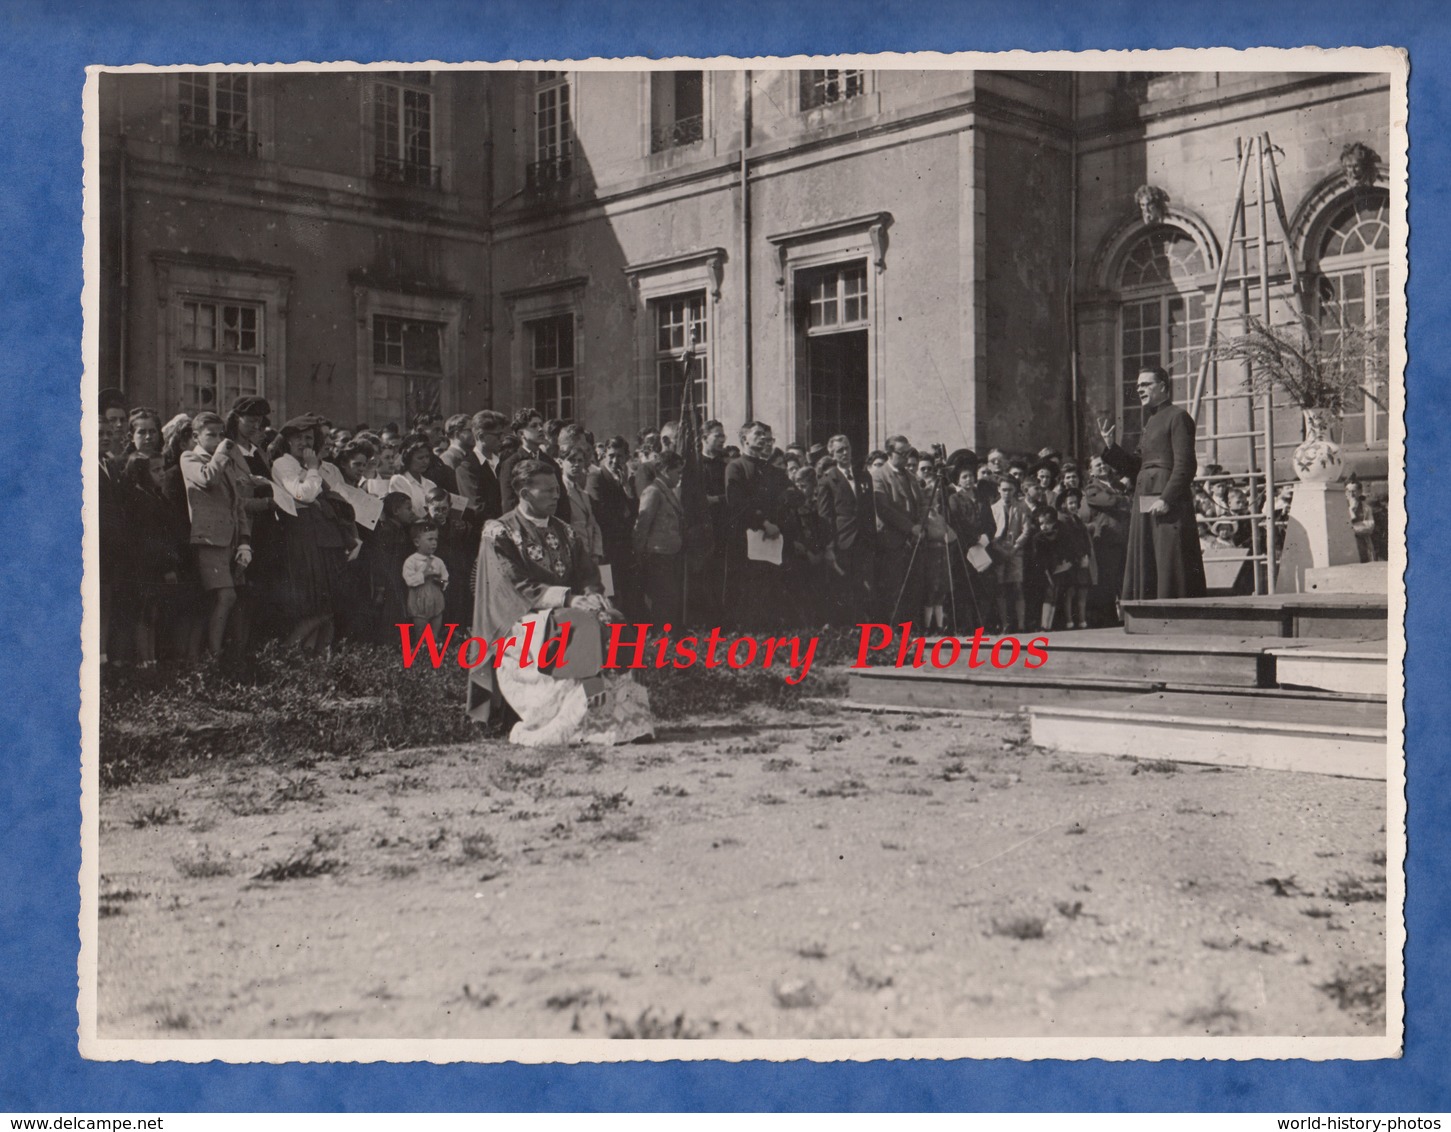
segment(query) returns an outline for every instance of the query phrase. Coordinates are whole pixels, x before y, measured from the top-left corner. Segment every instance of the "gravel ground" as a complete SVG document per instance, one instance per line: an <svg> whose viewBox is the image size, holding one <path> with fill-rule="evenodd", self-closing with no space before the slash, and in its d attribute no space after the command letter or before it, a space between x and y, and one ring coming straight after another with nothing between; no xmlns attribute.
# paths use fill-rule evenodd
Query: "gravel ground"
<svg viewBox="0 0 1451 1132"><path fill-rule="evenodd" d="M759 710L667 728L653 745L534 752L495 742L294 761L290 767L218 765L180 779L110 788L101 800L98 1036L105 1038L437 1037L642 1037L765 1038L1376 1034L1385 1031L1385 790L1380 782L1059 754L1029 746L1021 719L865 714L820 704L796 711Z"/></svg>

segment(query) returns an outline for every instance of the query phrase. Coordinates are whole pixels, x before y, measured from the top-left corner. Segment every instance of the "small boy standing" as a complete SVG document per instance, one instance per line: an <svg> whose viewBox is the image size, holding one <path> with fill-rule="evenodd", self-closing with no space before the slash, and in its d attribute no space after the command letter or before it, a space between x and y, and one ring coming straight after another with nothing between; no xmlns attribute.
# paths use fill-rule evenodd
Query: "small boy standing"
<svg viewBox="0 0 1451 1132"><path fill-rule="evenodd" d="M408 589L406 607L415 627L421 632L425 626L431 627L436 639L441 635L445 602L444 591L448 585L448 571L442 559L437 556L439 532L436 526L429 522L417 522L409 530L415 552L404 561L401 578Z"/></svg>

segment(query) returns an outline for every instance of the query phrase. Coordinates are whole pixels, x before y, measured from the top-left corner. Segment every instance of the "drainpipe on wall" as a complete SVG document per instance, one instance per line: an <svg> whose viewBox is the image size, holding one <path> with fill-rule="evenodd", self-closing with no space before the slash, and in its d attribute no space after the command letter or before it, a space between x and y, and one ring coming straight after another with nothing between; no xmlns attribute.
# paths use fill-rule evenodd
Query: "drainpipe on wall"
<svg viewBox="0 0 1451 1132"><path fill-rule="evenodd" d="M483 159L484 163L482 193L485 214L484 219L485 243L484 296L482 324L483 354L483 374L486 385L485 406L491 409L495 408L495 386L493 370L494 330L494 244L493 221L494 153L493 132L495 128L493 86L491 82L485 88L485 115L486 129L483 147Z"/></svg>
<svg viewBox="0 0 1451 1132"><path fill-rule="evenodd" d="M1078 174L1078 78L1076 73L1070 71L1070 213L1069 276L1066 300L1067 308L1071 402L1071 445L1074 462L1081 466L1081 421L1076 306Z"/></svg>
<svg viewBox="0 0 1451 1132"><path fill-rule="evenodd" d="M741 208L740 243L743 286L741 299L742 311L742 341L744 392L744 420L754 420L752 348L751 267L750 244L750 206L747 151L751 141L752 125L751 85L753 72L747 69L743 72L741 104L741 139L739 169Z"/></svg>
<svg viewBox="0 0 1451 1132"><path fill-rule="evenodd" d="M120 264L119 283L119 328L116 385L124 393L128 392L128 367L127 363L129 310L129 250L127 188L128 162L124 102L124 81L117 80L117 100L119 147L117 172L118 186L118 235ZM108 384L104 375L97 375L102 386Z"/></svg>

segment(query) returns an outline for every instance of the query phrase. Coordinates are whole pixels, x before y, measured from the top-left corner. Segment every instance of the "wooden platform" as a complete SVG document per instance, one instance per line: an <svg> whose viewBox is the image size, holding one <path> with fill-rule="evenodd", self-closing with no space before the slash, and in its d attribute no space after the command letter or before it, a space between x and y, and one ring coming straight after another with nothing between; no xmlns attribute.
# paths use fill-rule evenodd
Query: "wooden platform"
<svg viewBox="0 0 1451 1132"><path fill-rule="evenodd" d="M1305 593L1297 594L1132 601L1123 603L1126 633L1136 636L1189 635L1206 636L1353 639L1386 639L1387 601L1385 594Z"/></svg>
<svg viewBox="0 0 1451 1132"><path fill-rule="evenodd" d="M1333 615L1347 608L1342 602L1294 599L1235 599L1205 633L1190 633L1179 620L1169 632L1149 633L1110 629L1048 633L1047 662L1037 669L990 667L991 640L979 647L979 667L972 668L968 649L948 669L883 667L848 671L848 699L854 706L972 712L1028 712L1034 743L1068 750L1383 778L1388 754L1386 731L1387 660L1385 640L1282 636L1281 608L1290 607L1290 628L1303 627L1304 609ZM1272 629L1271 634L1228 634L1223 625L1237 618ZM1347 607L1360 615L1367 606L1357 601Z"/></svg>
<svg viewBox="0 0 1451 1132"><path fill-rule="evenodd" d="M1348 593L1385 595L1388 591L1388 563L1383 561L1314 568L1304 570L1304 588L1306 593Z"/></svg>
<svg viewBox="0 0 1451 1132"><path fill-rule="evenodd" d="M1387 775L1388 751L1384 705L1374 701L1338 701L1331 720L1324 700L1216 696L1192 693L1153 693L1113 706L1086 708L1070 705L1036 706L1030 712L1032 742L1067 752L1126 755L1179 762L1255 767L1384 780Z"/></svg>
<svg viewBox="0 0 1451 1132"><path fill-rule="evenodd" d="M1382 697L1387 694L1388 670L1385 641L1351 641L1335 642L1302 640L1267 650L1273 662L1273 680L1281 688L1299 688L1348 693L1375 693Z"/></svg>

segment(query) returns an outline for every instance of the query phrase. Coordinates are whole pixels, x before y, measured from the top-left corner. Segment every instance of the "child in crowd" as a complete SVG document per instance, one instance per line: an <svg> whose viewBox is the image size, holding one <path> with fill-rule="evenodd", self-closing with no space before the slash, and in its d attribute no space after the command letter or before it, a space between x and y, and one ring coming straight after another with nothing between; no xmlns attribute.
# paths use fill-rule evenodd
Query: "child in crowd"
<svg viewBox="0 0 1451 1132"><path fill-rule="evenodd" d="M1045 631L1052 631L1058 601L1068 590L1074 566L1069 541L1060 522L1059 512L1043 503L1032 512L1032 520L1036 528L1032 536L1035 564L1042 583L1041 628Z"/></svg>
<svg viewBox="0 0 1451 1132"><path fill-rule="evenodd" d="M1368 562L1376 560L1375 536L1376 530L1375 515L1370 501L1365 497L1364 486L1353 476L1346 484L1345 488L1349 517L1357 545L1358 556L1361 562Z"/></svg>
<svg viewBox="0 0 1451 1132"><path fill-rule="evenodd" d="M958 553L956 533L948 523L943 506L943 494L938 489L938 469L935 462L928 460L919 465L919 476L926 505L919 555L922 559L923 594L922 627L927 631L947 631L947 608L951 587L951 556Z"/></svg>
<svg viewBox="0 0 1451 1132"><path fill-rule="evenodd" d="M126 571L126 583L117 596L129 604L134 638L135 663L142 668L155 668L157 661L156 632L164 592L178 586L180 561L174 511L162 495L163 457L138 450L127 458L122 474L124 505L131 541L131 568Z"/></svg>
<svg viewBox="0 0 1451 1132"><path fill-rule="evenodd" d="M1033 523L1030 515L1017 500L1017 482L1010 476L1004 476L998 486L998 500L991 506L996 532L991 551L996 562L998 614L1002 631L1009 632L1024 629L1026 621L1026 606L1023 589L1025 552L1033 533ZM1010 620L1008 614L1010 603L1014 615Z"/></svg>
<svg viewBox="0 0 1451 1132"><path fill-rule="evenodd" d="M202 412L192 419L194 447L181 455L180 463L191 519L191 538L201 583L210 600L205 639L211 656L220 655L228 626L237 603L237 587L245 583L245 570L253 558L250 543L251 525L244 501L252 496L252 480L237 445L224 437L225 421L216 413Z"/></svg>
<svg viewBox="0 0 1451 1132"><path fill-rule="evenodd" d="M415 522L408 530L414 551L403 563L401 577L408 590L406 602L408 615L420 633L425 627L431 627L436 639L441 636L445 603L444 593L449 581L447 568L438 554L439 530L431 522Z"/></svg>
<svg viewBox="0 0 1451 1132"><path fill-rule="evenodd" d="M402 580L401 567L412 549L408 530L417 519L413 512L410 498L402 492L390 492L383 498L383 512L365 548L370 601L373 612L372 639L378 644L395 645L399 642L397 624L410 620L407 610L407 590Z"/></svg>
<svg viewBox="0 0 1451 1132"><path fill-rule="evenodd" d="M1077 488L1064 488L1058 499L1058 514L1067 556L1074 566L1067 576L1060 602L1066 618L1066 629L1087 629L1087 603L1090 590L1095 583L1095 567L1091 534L1080 516L1082 505L1082 492Z"/></svg>
<svg viewBox="0 0 1451 1132"><path fill-rule="evenodd" d="M804 625L815 625L824 622L826 614L825 595L834 578L841 575L830 544L830 529L815 507L817 476L812 466L801 465L791 475L792 484L785 496L785 515L782 529L785 540L783 567L797 622Z"/></svg>
<svg viewBox="0 0 1451 1132"><path fill-rule="evenodd" d="M463 513L452 509L449 492L436 486L427 493L426 519L438 529L438 557L442 560L453 583L445 590L444 624L457 624L465 628L469 626L473 613L472 585L467 584L477 559L479 536L479 528L464 518Z"/></svg>

